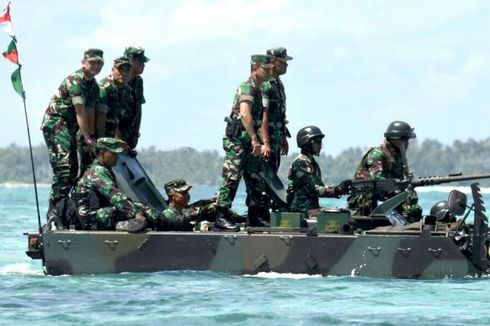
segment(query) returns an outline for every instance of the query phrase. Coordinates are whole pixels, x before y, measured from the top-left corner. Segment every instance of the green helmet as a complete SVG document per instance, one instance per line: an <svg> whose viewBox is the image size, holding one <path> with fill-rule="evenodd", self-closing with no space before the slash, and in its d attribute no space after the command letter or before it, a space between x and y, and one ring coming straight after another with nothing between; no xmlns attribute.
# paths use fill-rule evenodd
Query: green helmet
<svg viewBox="0 0 490 326"><path fill-rule="evenodd" d="M394 121L389 124L389 125L384 135L388 139L395 139L408 138L408 139L412 138L416 138L416 134L414 133L414 129L407 123L403 121Z"/></svg>
<svg viewBox="0 0 490 326"><path fill-rule="evenodd" d="M299 130L296 138L298 147L301 148L307 144L308 144L311 139L317 137L324 138L325 136L319 128L315 126L308 126Z"/></svg>

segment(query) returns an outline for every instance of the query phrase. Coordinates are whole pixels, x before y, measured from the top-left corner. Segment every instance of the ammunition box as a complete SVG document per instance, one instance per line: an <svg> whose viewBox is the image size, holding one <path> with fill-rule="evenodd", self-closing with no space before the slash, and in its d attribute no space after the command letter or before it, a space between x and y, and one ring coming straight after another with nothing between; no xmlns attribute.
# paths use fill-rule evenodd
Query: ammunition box
<svg viewBox="0 0 490 326"><path fill-rule="evenodd" d="M317 218L317 232L337 232L344 233L344 226L348 224L349 216L350 218L350 213L348 210L340 209L332 209L330 210L324 210L316 216Z"/></svg>
<svg viewBox="0 0 490 326"><path fill-rule="evenodd" d="M289 228L300 227L301 219L302 215L301 213L285 212L275 212L271 213L271 222L270 220L271 227L285 227Z"/></svg>

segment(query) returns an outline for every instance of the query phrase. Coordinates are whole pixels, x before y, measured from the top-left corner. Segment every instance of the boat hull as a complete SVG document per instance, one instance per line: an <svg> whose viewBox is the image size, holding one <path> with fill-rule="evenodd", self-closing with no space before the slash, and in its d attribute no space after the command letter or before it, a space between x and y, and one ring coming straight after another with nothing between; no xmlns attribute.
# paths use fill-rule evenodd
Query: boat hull
<svg viewBox="0 0 490 326"><path fill-rule="evenodd" d="M42 234L42 248L46 273L52 275L75 274L91 274L133 272L149 272L183 270L212 271L236 274L254 274L262 272L294 273L328 275L347 275L390 278L421 278L428 279L474 275L480 272L462 252L452 239L446 236L426 236L407 234L362 234L358 235L289 233L257 233L249 234L245 232L233 233L211 232L152 232L135 234L107 231L49 231Z"/></svg>

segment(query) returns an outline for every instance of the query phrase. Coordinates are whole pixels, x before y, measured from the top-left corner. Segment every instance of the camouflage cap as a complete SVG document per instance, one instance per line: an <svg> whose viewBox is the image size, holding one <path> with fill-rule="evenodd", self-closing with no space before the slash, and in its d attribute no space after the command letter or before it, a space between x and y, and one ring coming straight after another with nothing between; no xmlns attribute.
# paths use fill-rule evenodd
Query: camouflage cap
<svg viewBox="0 0 490 326"><path fill-rule="evenodd" d="M150 59L144 55L145 49L142 47L136 47L130 46L126 48L123 54L131 59L136 59L144 63L148 62Z"/></svg>
<svg viewBox="0 0 490 326"><path fill-rule="evenodd" d="M267 51L267 55L274 57L272 58L278 59L282 61L288 61L293 59L292 57L287 55L287 51L286 48L282 47L275 47L277 48L268 49Z"/></svg>
<svg viewBox="0 0 490 326"><path fill-rule="evenodd" d="M100 61L104 62L103 55L103 51L99 49L91 48L89 49L87 49L84 53L84 60L95 61Z"/></svg>
<svg viewBox="0 0 490 326"><path fill-rule="evenodd" d="M257 65L257 64L265 68L272 68L273 66L273 64L271 62L271 56L267 55L259 54L255 54L251 56L251 64L253 65Z"/></svg>
<svg viewBox="0 0 490 326"><path fill-rule="evenodd" d="M132 66L132 62L131 59L126 56L122 56L117 58L114 60L114 67L119 67L125 65L127 65Z"/></svg>
<svg viewBox="0 0 490 326"><path fill-rule="evenodd" d="M102 150L106 150L115 153L120 153L124 151L127 147L127 144L123 141L115 138L109 137L98 138L96 145L96 149L99 151Z"/></svg>
<svg viewBox="0 0 490 326"><path fill-rule="evenodd" d="M189 190L192 186L184 180L179 178L166 183L164 186L166 193L169 194L173 192L185 192Z"/></svg>

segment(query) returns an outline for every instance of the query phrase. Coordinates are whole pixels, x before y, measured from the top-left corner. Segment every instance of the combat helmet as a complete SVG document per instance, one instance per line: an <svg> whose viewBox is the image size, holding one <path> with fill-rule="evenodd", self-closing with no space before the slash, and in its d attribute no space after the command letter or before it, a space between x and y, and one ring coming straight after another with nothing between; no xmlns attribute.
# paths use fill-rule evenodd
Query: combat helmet
<svg viewBox="0 0 490 326"><path fill-rule="evenodd" d="M442 200L433 205L433 206L430 211L430 215L435 216L439 222L443 220L448 216L449 212L449 205L447 200Z"/></svg>
<svg viewBox="0 0 490 326"><path fill-rule="evenodd" d="M303 128L302 128L298 131L296 139L297 141L297 145L300 149L301 148L307 144L308 144L311 139L317 137L321 138L321 139L325 137L325 136L319 128L315 126L308 126Z"/></svg>
<svg viewBox="0 0 490 326"><path fill-rule="evenodd" d="M389 124L389 125L384 135L387 139L391 139L395 140L405 138L409 139L412 138L416 138L416 134L414 132L414 128L410 128L412 127L407 123L403 121L394 121Z"/></svg>

